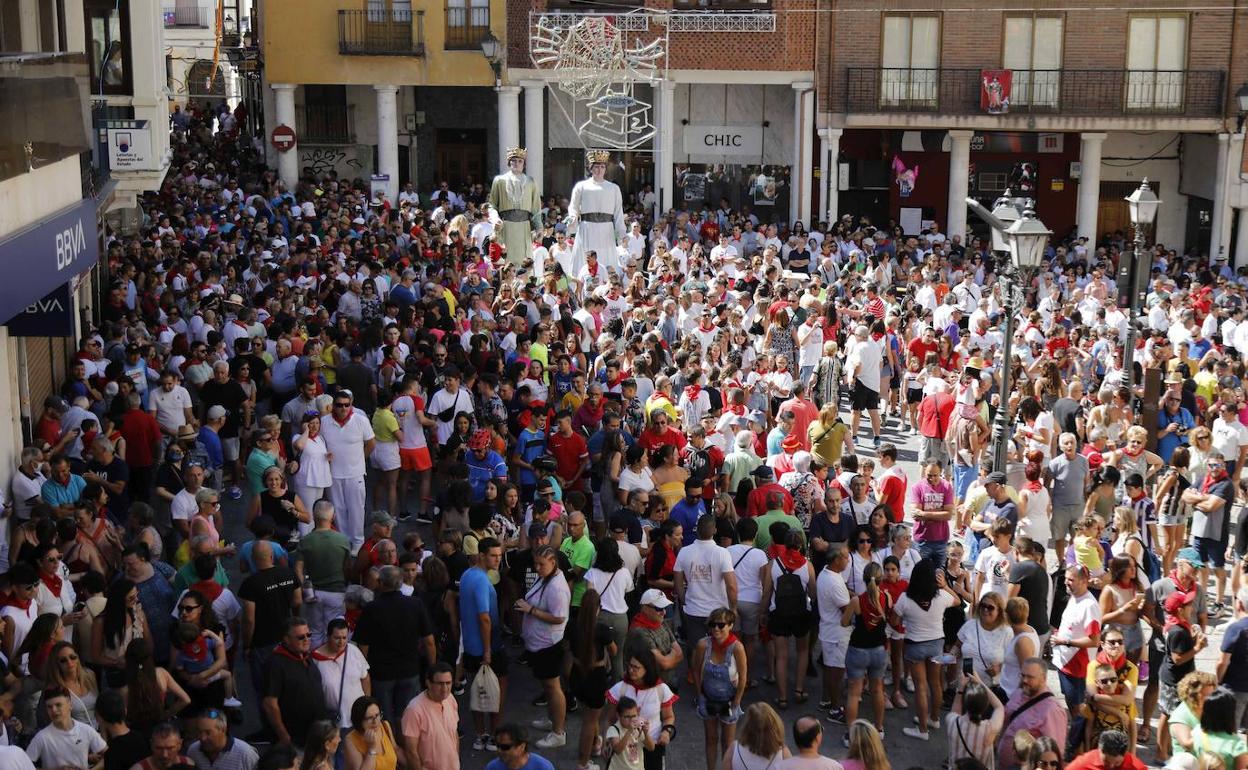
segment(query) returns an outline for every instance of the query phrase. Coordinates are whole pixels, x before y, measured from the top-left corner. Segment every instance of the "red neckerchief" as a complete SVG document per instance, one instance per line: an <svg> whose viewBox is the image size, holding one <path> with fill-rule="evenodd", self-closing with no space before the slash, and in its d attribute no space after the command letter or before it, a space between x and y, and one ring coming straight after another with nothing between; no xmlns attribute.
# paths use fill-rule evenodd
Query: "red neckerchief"
<svg viewBox="0 0 1248 770"><path fill-rule="evenodd" d="M784 367L778 367L773 371L778 374L786 373L787 371L787 365Z"/></svg>
<svg viewBox="0 0 1248 770"><path fill-rule="evenodd" d="M587 263L586 268L589 274L596 277L598 274L599 264L595 263L591 264Z"/></svg>
<svg viewBox="0 0 1248 770"><path fill-rule="evenodd" d="M336 415L331 415L332 419L341 427L345 427L350 420L353 414L353 407L347 410L346 417L340 420Z"/></svg>
<svg viewBox="0 0 1248 770"><path fill-rule="evenodd" d="M1141 456L1145 450L1143 449L1137 451L1133 453L1125 448L1122 451L1124 455L1134 458Z"/></svg>
<svg viewBox="0 0 1248 770"><path fill-rule="evenodd" d="M1034 481L1030 481L1026 483L1025 488L1028 491L1034 492L1038 491L1043 487L1042 483L1038 480Z"/></svg>
<svg viewBox="0 0 1248 770"><path fill-rule="evenodd" d="M40 571L39 576L41 581L51 592L55 597L60 598L63 585L63 579L58 575L48 575Z"/></svg>
<svg viewBox="0 0 1248 770"><path fill-rule="evenodd" d="M362 613L362 608L356 608L352 609L347 609L344 615L350 631L354 632L359 619Z"/></svg>
<svg viewBox="0 0 1248 770"><path fill-rule="evenodd" d="M308 654L299 654L289 649L284 643L280 643L275 648L273 654L282 656L299 663L304 666L308 666L311 656Z"/></svg>
<svg viewBox="0 0 1248 770"><path fill-rule="evenodd" d="M331 656L325 655L316 650L311 651L311 657L317 661L335 661L343 657L347 652L347 648L344 648L337 656Z"/></svg>
<svg viewBox="0 0 1248 770"><path fill-rule="evenodd" d="M1208 472L1202 482L1201 492L1207 494L1212 485L1226 479L1228 475L1224 467L1216 472L1212 471Z"/></svg>
<svg viewBox="0 0 1248 770"><path fill-rule="evenodd" d="M703 323L700 323L699 330L708 332L714 330L714 325L712 322L709 326L707 325L703 325Z"/></svg>
<svg viewBox="0 0 1248 770"><path fill-rule="evenodd" d="M738 640L737 636L733 633L730 631L722 646L715 641L713 635L711 638L711 642L712 650L717 653L726 652L732 648L732 647Z"/></svg>
<svg viewBox="0 0 1248 770"><path fill-rule="evenodd" d="M1099 651L1096 656L1095 662L1098 664L1107 664L1113 666L1115 670L1120 672L1129 662L1128 658L1124 654L1115 659L1110 659L1104 651Z"/></svg>
<svg viewBox="0 0 1248 770"><path fill-rule="evenodd" d="M697 383L686 386L684 391L690 402L696 402L697 399L701 392L701 386Z"/></svg>
<svg viewBox="0 0 1248 770"><path fill-rule="evenodd" d="M216 600L223 592L224 588L214 580L210 579L197 582L189 586L189 590L195 591L201 594L210 604Z"/></svg>
<svg viewBox="0 0 1248 770"><path fill-rule="evenodd" d="M767 552L769 557L778 559L789 571L796 571L804 565L806 560L800 549L791 549L783 545L771 545Z"/></svg>
<svg viewBox="0 0 1248 770"><path fill-rule="evenodd" d="M1141 490L1138 495L1130 495L1129 498L1133 503L1142 499L1146 496L1143 490Z"/></svg>
<svg viewBox="0 0 1248 770"><path fill-rule="evenodd" d="M5 602L5 606L12 606L17 608L27 613L33 601L32 599L22 600L18 599L15 594L10 594Z"/></svg>
<svg viewBox="0 0 1248 770"><path fill-rule="evenodd" d="M727 410L735 415L742 416L746 414L746 409L744 405L730 405ZM731 382L727 384L731 387L740 387Z"/></svg>
<svg viewBox="0 0 1248 770"><path fill-rule="evenodd" d="M639 612L634 618L630 627L633 628L641 628L651 630L657 629L663 625L663 619L658 619L652 620L648 619L644 613Z"/></svg>
<svg viewBox="0 0 1248 770"><path fill-rule="evenodd" d="M1176 587L1176 589L1182 592L1187 593L1195 589L1195 580L1185 588L1184 583L1181 579L1177 566L1170 572L1169 576Z"/></svg>
<svg viewBox="0 0 1248 770"><path fill-rule="evenodd" d="M245 329L249 328L247 324L239 320L235 319L232 323L233 323L241 328Z"/></svg>
<svg viewBox="0 0 1248 770"><path fill-rule="evenodd" d="M884 338L885 335L881 333L872 333L871 336L872 340L877 342Z"/></svg>

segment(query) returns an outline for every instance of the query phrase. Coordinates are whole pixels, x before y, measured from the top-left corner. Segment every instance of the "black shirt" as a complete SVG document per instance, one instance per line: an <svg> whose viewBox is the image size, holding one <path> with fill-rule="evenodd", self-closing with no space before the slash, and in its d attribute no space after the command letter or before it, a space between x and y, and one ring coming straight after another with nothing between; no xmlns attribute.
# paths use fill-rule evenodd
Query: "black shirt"
<svg viewBox="0 0 1248 770"><path fill-rule="evenodd" d="M238 590L238 599L255 603L255 625L251 642L253 647L265 647L277 644L284 634L285 620L292 615L292 602L296 585L295 575L288 567L274 566L249 575L243 582Z"/></svg>
<svg viewBox="0 0 1248 770"><path fill-rule="evenodd" d="M369 647L367 657L373 680L394 680L417 676L421 670L424 639L432 635L432 627L424 604L416 598L405 596L398 590L377 594L374 601L365 607L358 620L353 639L358 645Z"/></svg>
<svg viewBox="0 0 1248 770"><path fill-rule="evenodd" d="M370 390L375 378L371 370L362 363L353 361L337 370L337 383L340 387L351 390L355 407L370 415L375 408L375 401Z"/></svg>
<svg viewBox="0 0 1248 770"><path fill-rule="evenodd" d="M300 660L286 650L284 646L279 646L270 658L265 677L263 696L277 699L283 723L295 746L304 746L308 728L314 721L326 718L330 711L326 703L319 670L309 655Z"/></svg>
<svg viewBox="0 0 1248 770"><path fill-rule="evenodd" d="M98 474L110 483L122 482L123 486L122 492L116 494L109 490L107 507L114 521L124 522L128 514L131 498L129 486L130 473L127 465L120 457L114 456L113 461L106 466L94 460L87 464L87 471Z"/></svg>
<svg viewBox="0 0 1248 770"><path fill-rule="evenodd" d="M226 421L219 434L222 439L237 438L239 433L239 423L242 412L241 406L247 399L246 393L238 382L230 380L225 383L220 383L212 378L200 387L200 397L202 404L203 416L206 420L207 411L213 406L220 405L226 410Z"/></svg>
<svg viewBox="0 0 1248 770"><path fill-rule="evenodd" d="M111 737L108 741L108 749L104 755L104 770L128 770L136 764L151 755L150 739L141 732L133 729L124 735Z"/></svg>
<svg viewBox="0 0 1248 770"><path fill-rule="evenodd" d="M1195 658L1179 665L1173 662L1172 656L1189 652L1195 647L1195 641L1191 632L1182 626L1174 625L1165 632L1166 654L1163 659L1160 676L1163 684L1174 686L1185 676L1195 670Z"/></svg>
<svg viewBox="0 0 1248 770"><path fill-rule="evenodd" d="M1011 567L1009 575L1009 582L1020 586L1019 595L1029 602L1029 613L1028 622L1040 636L1050 631L1048 619L1048 602L1049 578L1042 565L1029 559L1022 559Z"/></svg>
<svg viewBox="0 0 1248 770"><path fill-rule="evenodd" d="M1082 416L1082 408L1077 400L1066 397L1058 399L1054 404L1052 410L1055 422L1061 432L1071 433L1078 436L1076 420Z"/></svg>

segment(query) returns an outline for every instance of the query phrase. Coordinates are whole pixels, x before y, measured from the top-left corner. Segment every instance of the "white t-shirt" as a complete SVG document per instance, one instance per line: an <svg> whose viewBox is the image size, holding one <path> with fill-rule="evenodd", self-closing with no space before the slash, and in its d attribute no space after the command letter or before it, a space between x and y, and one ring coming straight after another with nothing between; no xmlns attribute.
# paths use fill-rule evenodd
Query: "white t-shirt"
<svg viewBox="0 0 1248 770"><path fill-rule="evenodd" d="M945 609L953 606L956 600L946 591L940 590L931 602L926 611L904 594L898 600L894 608L895 612L901 617L905 630L905 640L915 642L924 642L944 638L943 617Z"/></svg>
<svg viewBox="0 0 1248 770"><path fill-rule="evenodd" d="M190 521L196 514L198 510L198 505L195 500L196 493L183 489L176 494L170 505L170 512L172 520L177 521Z"/></svg>
<svg viewBox="0 0 1248 770"><path fill-rule="evenodd" d="M156 420L162 428L172 431L187 423L185 410L192 407L191 397L185 387L176 384L172 391L166 392L163 386L155 389L149 395L149 404L151 409L155 411Z"/></svg>
<svg viewBox="0 0 1248 770"><path fill-rule="evenodd" d="M714 610L729 606L723 575L733 572L732 560L727 549L718 545L712 540L697 540L679 551L674 566L674 572L684 573L686 588L684 603L686 613L694 617L705 618Z"/></svg>
<svg viewBox="0 0 1248 770"><path fill-rule="evenodd" d="M849 368L853 371L855 366L860 366L856 371L856 379L862 382L864 386L876 392L880 392L883 357L883 349L881 344L870 339L855 343L849 357Z"/></svg>
<svg viewBox="0 0 1248 770"><path fill-rule="evenodd" d="M395 399L392 405L392 411L398 419L403 438L398 442L401 449L413 449L426 447L425 426L420 422L417 412L424 412L424 401L418 396L403 395Z"/></svg>
<svg viewBox="0 0 1248 770"><path fill-rule="evenodd" d="M761 603L761 569L766 566L769 560L765 552L756 546L743 544L734 544L727 548L732 563L735 567L738 589L738 603Z"/></svg>
<svg viewBox="0 0 1248 770"><path fill-rule="evenodd" d="M439 445L448 441L454 429L454 413L461 412L474 413L475 409L472 395L461 386L452 394L443 389L434 394L429 403L427 412L437 422L436 434ZM450 419L443 421L439 415L445 410L451 410Z"/></svg>
<svg viewBox="0 0 1248 770"><path fill-rule="evenodd" d="M358 698L364 695L361 681L368 673L370 666L363 654L356 645L348 643L346 649L336 657L332 658L313 652L313 657L319 672L326 704L332 707L334 703L338 703L339 727L350 727L352 706ZM341 685L341 701L339 701L339 689Z"/></svg>
<svg viewBox="0 0 1248 770"><path fill-rule="evenodd" d="M816 579L816 597L819 613L819 637L831 641L847 638L853 628L841 625L843 608L852 600L844 577L839 573L825 566L819 573Z"/></svg>
<svg viewBox="0 0 1248 770"><path fill-rule="evenodd" d="M1065 639L1079 638L1100 632L1102 615L1100 606L1095 596L1089 590L1079 597L1071 596L1061 618L1060 625L1052 636ZM1063 645L1053 644L1053 664L1060 669L1064 668L1076 658L1082 655L1085 667L1089 653L1088 649ZM1081 666L1075 666L1074 675L1083 676L1085 672L1078 670Z"/></svg>
<svg viewBox="0 0 1248 770"><path fill-rule="evenodd" d="M70 767L83 768L90 767L89 754L101 753L108 746L97 731L83 723L75 721L69 730L63 730L53 725L46 726L36 734L26 750L28 758L34 763L46 768Z"/></svg>
<svg viewBox="0 0 1248 770"><path fill-rule="evenodd" d="M366 416L361 412L352 410L345 424L341 425L332 417L321 421L321 434L324 438L326 446L332 457L331 468L333 478L340 479L363 478L366 474L364 443L375 438L371 424Z"/></svg>
<svg viewBox="0 0 1248 770"><path fill-rule="evenodd" d="M594 567L585 572L585 579L600 595L602 611L621 614L626 614L628 609L625 595L633 589L634 585L631 571L627 565L613 573L609 573Z"/></svg>
<svg viewBox="0 0 1248 770"><path fill-rule="evenodd" d="M1018 561L1012 549L1004 554L995 546L989 546L980 552L975 562L974 571L977 575L982 574L985 578L978 599L990 592L995 592L1004 599L1009 599L1009 574L1012 566Z"/></svg>
<svg viewBox="0 0 1248 770"><path fill-rule="evenodd" d="M33 478L29 478L19 469L13 476L11 486L14 509L13 515L21 521L29 520L33 504L26 502L34 498L37 503L41 493L42 485L47 481L46 477L37 470Z"/></svg>
<svg viewBox="0 0 1248 770"><path fill-rule="evenodd" d="M35 770L34 766L26 752L17 746L5 745L7 746L0 746L0 770Z"/></svg>
<svg viewBox="0 0 1248 770"><path fill-rule="evenodd" d="M570 614L571 598L571 590L562 572L557 570L548 581L539 579L527 590L524 597L526 601L538 609L562 619L558 624L547 623L530 614L523 615L521 635L528 651L535 652L548 648L562 640Z"/></svg>
<svg viewBox="0 0 1248 770"><path fill-rule="evenodd" d="M972 658L975 673L985 682L991 682L994 678L989 674L987 667L1003 664L1006 652L1014 636L1012 628L1006 623L990 631L983 628L975 618L966 621L958 633L958 638L961 643L962 658Z"/></svg>

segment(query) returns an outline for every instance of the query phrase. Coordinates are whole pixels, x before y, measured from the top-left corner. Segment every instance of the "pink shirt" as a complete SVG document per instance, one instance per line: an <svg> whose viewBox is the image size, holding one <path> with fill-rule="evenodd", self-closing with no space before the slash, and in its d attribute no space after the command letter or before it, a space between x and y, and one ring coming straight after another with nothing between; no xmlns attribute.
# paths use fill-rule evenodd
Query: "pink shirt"
<svg viewBox="0 0 1248 770"><path fill-rule="evenodd" d="M404 711L401 722L403 736L416 738L419 755L426 770L460 770L459 750L457 728L459 721L457 700L453 697L448 697L439 704L431 700L426 691L417 696Z"/></svg>
<svg viewBox="0 0 1248 770"><path fill-rule="evenodd" d="M954 503L954 493L952 484L943 479L934 486L924 477L910 487L907 497L910 504L916 506L921 511L939 511ZM916 523L913 539L917 542L948 542L950 534L949 521L937 521L921 520Z"/></svg>

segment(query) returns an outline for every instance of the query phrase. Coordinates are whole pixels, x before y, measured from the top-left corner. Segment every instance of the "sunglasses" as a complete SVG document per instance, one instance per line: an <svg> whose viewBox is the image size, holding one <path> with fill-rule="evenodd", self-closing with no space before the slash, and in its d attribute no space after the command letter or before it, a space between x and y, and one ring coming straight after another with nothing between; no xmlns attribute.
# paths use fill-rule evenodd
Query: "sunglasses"
<svg viewBox="0 0 1248 770"><path fill-rule="evenodd" d="M1034 765L1038 768L1060 768L1060 760L1037 760Z"/></svg>
<svg viewBox="0 0 1248 770"><path fill-rule="evenodd" d="M982 604L977 608L982 612L996 612L997 608L993 605L989 604Z"/></svg>
<svg viewBox="0 0 1248 770"><path fill-rule="evenodd" d="M311 634L306 632L305 634L297 635L292 636L291 638L296 641L303 641L307 640L311 638Z"/></svg>
<svg viewBox="0 0 1248 770"><path fill-rule="evenodd" d="M511 750L516 745L512 743L496 743L496 747L499 753L504 752Z"/></svg>
<svg viewBox="0 0 1248 770"><path fill-rule="evenodd" d="M856 542L859 544L870 544L872 541L869 539L860 539Z"/></svg>
<svg viewBox="0 0 1248 770"><path fill-rule="evenodd" d="M352 405L349 401L344 403L334 403L333 406L335 408L348 408Z"/></svg>
<svg viewBox="0 0 1248 770"><path fill-rule="evenodd" d="M1109 645L1116 646L1120 646L1124 643L1122 639L1103 639L1104 644Z"/></svg>
<svg viewBox="0 0 1248 770"><path fill-rule="evenodd" d="M728 622L714 622L709 624L710 627L717 629L729 628L733 625Z"/></svg>
<svg viewBox="0 0 1248 770"><path fill-rule="evenodd" d="M64 664L73 661L78 661L80 656L73 654L58 658L58 663Z"/></svg>
<svg viewBox="0 0 1248 770"><path fill-rule="evenodd" d="M180 605L178 608L179 613L183 614L192 612L200 608L200 605Z"/></svg>

